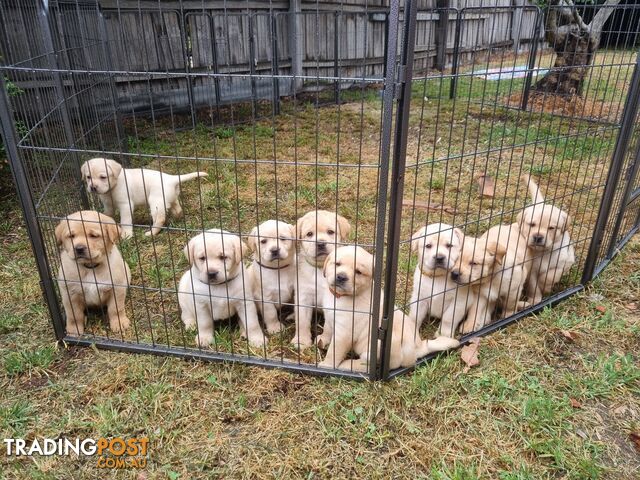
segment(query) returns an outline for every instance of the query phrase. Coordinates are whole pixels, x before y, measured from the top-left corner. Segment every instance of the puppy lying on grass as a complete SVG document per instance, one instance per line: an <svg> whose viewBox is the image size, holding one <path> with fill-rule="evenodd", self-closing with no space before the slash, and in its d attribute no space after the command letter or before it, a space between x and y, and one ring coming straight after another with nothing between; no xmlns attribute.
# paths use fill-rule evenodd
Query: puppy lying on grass
<svg viewBox="0 0 640 480"><path fill-rule="evenodd" d="M209 346L214 340L214 321L231 318L234 314L238 315L241 335L246 338L252 347L265 347L266 339L259 324L256 307L251 294L251 289L242 259L242 248L240 236L218 229L212 229L192 237L183 251L191 265L191 269L185 272L180 280L178 298L181 311L181 318L187 329L197 327L196 344L202 348Z"/></svg>
<svg viewBox="0 0 640 480"><path fill-rule="evenodd" d="M337 249L327 257L323 271L329 290L335 298L335 303L325 306L325 310L334 309L334 329L332 339L327 348L326 358L318 365L325 368L335 368L354 371L366 371L368 367L369 353L371 338L372 320L371 309L374 285L373 276L373 256L361 247L353 246L345 246ZM393 321L390 369L413 366L417 359L430 353L457 347L460 343L453 338L441 337L428 341L420 339L415 323L411 317L396 309ZM350 351L358 356L358 360L345 360Z"/></svg>
<svg viewBox="0 0 640 480"><path fill-rule="evenodd" d="M145 169L123 169L119 163L113 160L102 158L94 158L85 162L81 167L82 180L86 182L87 191L98 195L103 205L105 215L113 216L117 209L120 214L121 233L123 238L130 238L133 233L133 213L136 207L148 205L153 221L152 229L145 235L157 235L166 222L167 210L175 217L179 217L183 213L179 202L180 188L181 183L200 177L207 177L205 172L195 172L182 175L170 175L155 170Z"/></svg>
<svg viewBox="0 0 640 480"><path fill-rule="evenodd" d="M61 261L58 276L58 284L66 317L66 332L70 335L83 335L86 325L86 307L106 307L111 331L117 334L129 328L130 322L125 312L126 295L131 277L129 266L125 262L116 244L120 237L119 228L113 219L103 214L93 211L78 211L60 221L55 230L55 236L61 252Z"/></svg>

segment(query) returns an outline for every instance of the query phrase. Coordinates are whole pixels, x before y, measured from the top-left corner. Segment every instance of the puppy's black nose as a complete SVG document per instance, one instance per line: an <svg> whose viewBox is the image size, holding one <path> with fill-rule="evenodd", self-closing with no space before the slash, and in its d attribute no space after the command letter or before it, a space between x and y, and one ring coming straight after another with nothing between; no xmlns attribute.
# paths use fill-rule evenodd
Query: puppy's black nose
<svg viewBox="0 0 640 480"><path fill-rule="evenodd" d="M274 247L270 249L270 251L272 255L276 255L280 253L280 248L278 247Z"/></svg>
<svg viewBox="0 0 640 480"><path fill-rule="evenodd" d="M97 192L97 187L95 186L91 186L90 189L93 192Z"/></svg>
<svg viewBox="0 0 640 480"><path fill-rule="evenodd" d="M455 270L451 272L451 276L452 280L456 281L460 279L460 272L456 270Z"/></svg>
<svg viewBox="0 0 640 480"><path fill-rule="evenodd" d="M441 264L442 264L445 262L446 258L446 256L444 255L436 255L435 257L436 263Z"/></svg>
<svg viewBox="0 0 640 480"><path fill-rule="evenodd" d="M544 236L539 234L535 234L534 236L533 234L533 239L536 244L541 244L545 243L545 238Z"/></svg>
<svg viewBox="0 0 640 480"><path fill-rule="evenodd" d="M326 242L318 242L317 244L317 248L319 251L323 251L326 250Z"/></svg>
<svg viewBox="0 0 640 480"><path fill-rule="evenodd" d="M209 272L208 275L208 279L211 280L215 280L217 278L218 274L218 272Z"/></svg>
<svg viewBox="0 0 640 480"><path fill-rule="evenodd" d="M343 284L348 280L348 276L343 273L340 273L336 275L336 283L339 284Z"/></svg>
<svg viewBox="0 0 640 480"><path fill-rule="evenodd" d="M74 247L75 252L80 255L85 253L87 247L80 245Z"/></svg>

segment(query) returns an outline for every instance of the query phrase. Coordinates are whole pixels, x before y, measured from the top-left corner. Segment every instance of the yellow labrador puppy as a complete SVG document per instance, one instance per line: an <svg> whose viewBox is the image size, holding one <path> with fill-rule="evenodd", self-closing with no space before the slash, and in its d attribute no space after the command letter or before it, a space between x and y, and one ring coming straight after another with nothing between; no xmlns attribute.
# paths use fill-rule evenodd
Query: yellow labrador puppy
<svg viewBox="0 0 640 480"><path fill-rule="evenodd" d="M297 263L297 274L295 290L295 307L296 332L292 342L302 348L312 346L311 323L314 307L322 307L329 292L326 281L322 273L322 268L328 255L333 252L339 243L347 239L351 228L349 222L343 217L333 212L322 210L308 212L297 221L296 228L296 237L299 244ZM332 319L330 314L325 316L325 321L322 334L318 339L318 347L326 346L331 339L332 325Z"/></svg>
<svg viewBox="0 0 640 480"><path fill-rule="evenodd" d="M418 262L414 274L410 310L410 314L419 329L427 315L441 320L445 314L449 317L456 315L464 315L464 309L449 309L454 303L458 294L456 290L457 284L450 278L449 274L460 254L465 236L461 230L446 224L436 223L421 228L412 235L411 250L418 255ZM459 323L462 319L445 318L445 326ZM441 335L453 337L455 332L440 328Z"/></svg>
<svg viewBox="0 0 640 480"><path fill-rule="evenodd" d="M554 287L575 262L575 251L568 230L570 223L570 217L566 212L553 205L546 203L538 186L529 176L525 176L534 204L527 207L518 215L517 220L522 236L527 239L527 244L532 262L526 288L527 297L531 303L539 303L542 299L543 295L551 293Z"/></svg>
<svg viewBox="0 0 640 480"><path fill-rule="evenodd" d="M278 310L283 303L289 303L293 300L293 296L296 279L296 272L295 255L296 251L295 234L295 226L276 220L269 220L253 228L247 241L248 246L253 252L253 263L247 268L247 273L256 305L263 318L268 333L272 334L281 331L283 327L278 318Z"/></svg>
<svg viewBox="0 0 640 480"><path fill-rule="evenodd" d="M519 225L516 223L508 225L498 225L491 228L480 237L486 238L489 244L495 242L505 249L506 253L502 261L502 266L494 275L493 284L497 286L498 302L502 309L502 318L506 318L527 307L528 303L520 300L531 266L527 245L527 239L521 236Z"/></svg>
<svg viewBox="0 0 640 480"><path fill-rule="evenodd" d="M58 283L66 316L66 332L72 335L83 335L86 324L85 308L106 306L110 329L115 333L126 330L131 324L125 312L126 295L131 276L129 268L116 245L120 235L118 227L113 219L103 214L93 211L78 211L60 221L55 230L55 236L61 252L61 262L58 274Z"/></svg>
<svg viewBox="0 0 640 480"><path fill-rule="evenodd" d="M461 254L450 274L452 280L462 286L463 290L459 291L458 300L466 311L466 319L461 329L461 333L467 333L477 330L490 323L492 315L499 297L501 281L501 277L494 274L502 268L504 258L506 254L506 247L495 241L490 241L486 238L475 238L466 236ZM455 332L456 324L449 326Z"/></svg>
<svg viewBox="0 0 640 480"><path fill-rule="evenodd" d="M98 195L104 207L104 214L113 216L116 209L120 212L120 219L122 238L131 237L133 233L132 216L136 207L148 205L153 221L152 229L145 235L154 235L159 233L166 220L168 210L177 218L183 213L179 200L181 182L207 176L205 172L197 172L181 175L170 175L155 170L145 169L125 169L116 161L104 158L94 158L85 162L81 167L82 178L86 183L87 191Z"/></svg>
<svg viewBox="0 0 640 480"><path fill-rule="evenodd" d="M184 253L191 265L191 269L186 271L180 280L178 298L181 311L181 318L188 330L197 326L196 344L201 348L212 344L214 321L227 319L238 313L241 336L248 339L250 346L263 347L267 341L260 327L255 304L251 297L250 286L247 282L247 274L242 261L242 243L239 236L219 229L211 229L193 237L185 247Z"/></svg>
<svg viewBox="0 0 640 480"><path fill-rule="evenodd" d="M362 248L355 246L345 246L337 249L327 257L324 267L324 274L327 280L329 290L335 298L334 330L332 340L328 346L326 358L318 365L325 368L336 368L357 371L366 371L368 366L372 317L371 308L374 288L373 273L374 260L372 255ZM441 337L428 341L416 337L416 325L411 317L396 308L393 321L390 369L413 366L417 359L430 353L457 347L460 343L453 338ZM345 360L350 351L358 356L358 360Z"/></svg>

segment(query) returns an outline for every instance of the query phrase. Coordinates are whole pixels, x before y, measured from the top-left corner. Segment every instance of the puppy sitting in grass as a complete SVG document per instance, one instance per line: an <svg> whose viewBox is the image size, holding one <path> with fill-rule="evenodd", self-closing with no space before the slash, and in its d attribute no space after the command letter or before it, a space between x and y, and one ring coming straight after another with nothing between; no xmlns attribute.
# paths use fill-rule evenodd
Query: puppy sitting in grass
<svg viewBox="0 0 640 480"><path fill-rule="evenodd" d="M133 233L133 213L136 207L148 205L153 221L152 229L145 235L157 235L166 222L167 210L175 217L179 217L183 213L179 202L180 186L182 182L208 175L203 172L195 172L182 175L170 175L155 170L145 169L123 169L119 163L113 160L102 158L94 158L85 162L81 168L82 179L86 182L87 191L98 195L103 205L105 215L113 216L117 209L120 213L121 234L123 238L130 238Z"/></svg>
<svg viewBox="0 0 640 480"><path fill-rule="evenodd" d="M246 242L253 253L253 261L247 270L248 279L252 288L252 294L258 310L262 316L268 333L272 334L280 331L284 328L278 318L278 311L282 304L292 302L296 278L296 272L295 255L296 251L295 236L295 226L276 220L269 220L253 228Z"/></svg>
<svg viewBox="0 0 640 480"><path fill-rule="evenodd" d="M70 335L81 335L85 332L87 307L106 307L111 331L117 334L129 328L130 323L125 311L126 296L131 276L129 268L116 245L120 235L119 228L113 219L103 214L93 211L78 211L60 221L55 230L55 236L61 252L61 260L58 276L58 284L66 317L66 332Z"/></svg>
<svg viewBox="0 0 640 480"><path fill-rule="evenodd" d="M456 289L457 284L450 278L449 274L460 254L465 236L461 230L446 224L436 223L421 228L412 235L411 250L418 255L418 263L415 270L413 280L413 288L410 305L410 314L419 329L424 320L428 316L444 320L445 327L440 329L441 334L450 337L454 337L456 332L447 330L447 326L460 323L464 316L465 312L463 308L454 309L458 293Z"/></svg>
<svg viewBox="0 0 640 480"><path fill-rule="evenodd" d="M181 317L187 329L197 327L195 342L202 349L213 343L214 333L214 321L232 318L234 314L238 315L241 335L254 347L265 347L266 340L259 324L256 307L251 295L251 289L242 260L242 243L239 236L219 229L211 229L192 238L185 247L184 253L191 265L191 269L185 272L180 281L178 298L181 311Z"/></svg>
<svg viewBox="0 0 640 480"><path fill-rule="evenodd" d="M330 292L335 298L334 327L332 340L328 346L326 356L319 366L326 368L360 371L367 371L370 345L371 340L372 318L371 310L374 288L380 288L373 284L374 257L360 246L345 246L337 249L327 257L323 271ZM393 320L390 369L413 366L417 359L430 353L457 347L460 343L453 338L441 337L429 341L421 340L416 330L416 325L411 317L396 309ZM358 360L345 360L350 351L357 355ZM381 307L383 298L381 294Z"/></svg>
<svg viewBox="0 0 640 480"><path fill-rule="evenodd" d="M322 268L328 255L333 252L338 244L347 240L351 228L349 222L343 217L333 212L318 210L307 213L297 221L296 230L296 237L299 244L295 298L295 308L296 330L292 343L297 344L301 348L312 346L311 323L314 307L322 307L326 296L329 292L326 281L322 273ZM326 346L331 339L332 327L331 313L325 316L324 328L322 334L317 341L319 347Z"/></svg>
<svg viewBox="0 0 640 480"><path fill-rule="evenodd" d="M529 300L533 304L538 303L542 300L543 296L552 292L555 285L560 282L561 278L572 266L575 262L575 251L568 230L571 222L568 214L556 206L546 203L538 185L527 174L526 179L534 205L527 206L518 216L517 221L521 234L526 240L532 262L526 286L526 293Z"/></svg>

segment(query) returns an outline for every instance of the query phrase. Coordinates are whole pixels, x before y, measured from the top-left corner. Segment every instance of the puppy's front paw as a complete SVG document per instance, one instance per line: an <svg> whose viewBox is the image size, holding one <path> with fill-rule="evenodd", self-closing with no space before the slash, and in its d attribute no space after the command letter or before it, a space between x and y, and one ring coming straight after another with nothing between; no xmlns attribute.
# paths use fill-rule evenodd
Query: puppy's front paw
<svg viewBox="0 0 640 480"><path fill-rule="evenodd" d="M260 332L261 333L256 333L249 336L248 340L251 347L258 348L265 348L268 342L267 338Z"/></svg>
<svg viewBox="0 0 640 480"><path fill-rule="evenodd" d="M299 339L296 335L292 340L291 343L298 347L300 350L305 349L311 347L313 344L311 337L299 337Z"/></svg>
<svg viewBox="0 0 640 480"><path fill-rule="evenodd" d="M66 330L68 335L75 336L82 336L84 333L84 321L76 321L78 322L73 322L67 323Z"/></svg>
<svg viewBox="0 0 640 480"><path fill-rule="evenodd" d="M130 321L126 315L121 314L115 318L110 319L110 327L113 333L120 333L126 331L130 326Z"/></svg>
<svg viewBox="0 0 640 480"><path fill-rule="evenodd" d="M182 320L184 324L186 330L194 330L196 326L196 322L195 318L184 318L183 316Z"/></svg>
<svg viewBox="0 0 640 480"><path fill-rule="evenodd" d="M277 321L266 325L266 329L269 334L273 334L280 333L284 328L283 324Z"/></svg>
<svg viewBox="0 0 640 480"><path fill-rule="evenodd" d="M195 342L198 347L203 348L207 348L213 341L213 335L209 333L204 333L200 332L199 334L195 336Z"/></svg>
<svg viewBox="0 0 640 480"><path fill-rule="evenodd" d="M460 334L466 334L471 333L476 330L474 322L464 322L459 329Z"/></svg>
<svg viewBox="0 0 640 480"><path fill-rule="evenodd" d="M331 339L331 335L327 335L323 334L316 338L316 345L318 348L325 349L330 345Z"/></svg>

